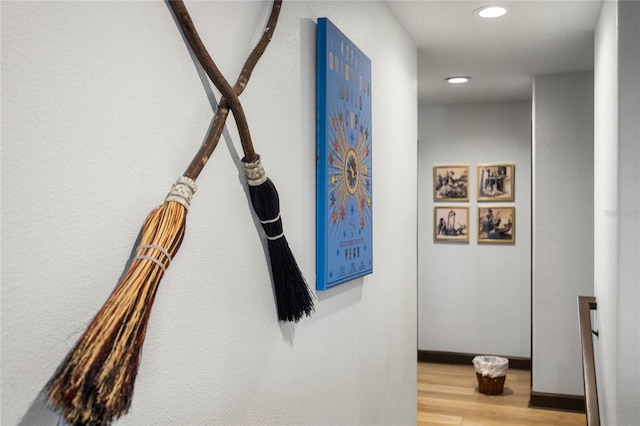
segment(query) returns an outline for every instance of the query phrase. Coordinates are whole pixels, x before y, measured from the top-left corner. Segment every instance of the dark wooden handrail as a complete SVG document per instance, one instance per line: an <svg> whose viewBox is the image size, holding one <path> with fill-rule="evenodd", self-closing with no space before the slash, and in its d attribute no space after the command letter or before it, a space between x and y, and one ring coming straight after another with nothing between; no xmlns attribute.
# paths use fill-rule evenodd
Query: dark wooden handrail
<svg viewBox="0 0 640 426"><path fill-rule="evenodd" d="M585 399L587 426L599 426L600 424L597 390L594 350L592 336L594 335L598 336L598 332L592 329L591 314L591 310L597 309L596 297L587 296L578 296L579 324L581 338Z"/></svg>

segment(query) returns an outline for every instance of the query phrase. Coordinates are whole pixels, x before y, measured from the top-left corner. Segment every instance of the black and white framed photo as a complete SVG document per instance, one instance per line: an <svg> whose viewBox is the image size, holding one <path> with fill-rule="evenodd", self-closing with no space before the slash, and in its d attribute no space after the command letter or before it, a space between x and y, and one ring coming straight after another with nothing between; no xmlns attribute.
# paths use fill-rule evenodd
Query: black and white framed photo
<svg viewBox="0 0 640 426"><path fill-rule="evenodd" d="M515 170L514 164L483 164L477 166L477 201L490 201L494 202L501 201L514 201L515 196L514 192L515 188L514 184L515 178L514 174Z"/></svg>
<svg viewBox="0 0 640 426"><path fill-rule="evenodd" d="M469 165L438 165L433 167L434 201L469 201L468 188L468 183Z"/></svg>
<svg viewBox="0 0 640 426"><path fill-rule="evenodd" d="M515 243L515 207L502 207L490 206L488 207L478 207L478 243Z"/></svg>
<svg viewBox="0 0 640 426"><path fill-rule="evenodd" d="M434 209L434 241L454 241L469 242L469 208L457 206L436 206Z"/></svg>

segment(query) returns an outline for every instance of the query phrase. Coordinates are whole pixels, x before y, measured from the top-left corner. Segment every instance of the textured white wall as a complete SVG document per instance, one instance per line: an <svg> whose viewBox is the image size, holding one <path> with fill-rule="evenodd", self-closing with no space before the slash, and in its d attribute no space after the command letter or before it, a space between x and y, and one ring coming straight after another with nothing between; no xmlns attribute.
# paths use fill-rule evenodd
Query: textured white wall
<svg viewBox="0 0 640 426"><path fill-rule="evenodd" d="M640 336L638 332L640 295L639 291L640 273L640 127L640 65L640 3L631 1L604 1L595 36L595 173L596 177L594 214L595 218L594 289L598 304L595 325L600 331L600 337L595 342L601 416L603 424L640 424L640 377L637 363L640 358Z"/></svg>
<svg viewBox="0 0 640 426"><path fill-rule="evenodd" d="M528 102L505 103L419 108L419 298L418 317L419 349L428 350L530 357L531 230L531 106ZM470 207L470 243L435 243L433 236L433 166L439 164L468 164L470 168L469 178L470 203L450 203ZM516 241L514 245L490 244L478 245L477 240L477 206L490 204L516 206ZM477 180L476 165L487 163L515 163L515 201L506 203L478 203L476 193ZM438 205L450 205L439 201Z"/></svg>
<svg viewBox="0 0 640 426"><path fill-rule="evenodd" d="M574 395L583 395L583 387L580 346L577 317L577 296L593 294L593 180L593 72L538 76L534 80L533 135L534 152L533 265L533 307L532 390L537 392Z"/></svg>
<svg viewBox="0 0 640 426"><path fill-rule="evenodd" d="M618 70L617 51L616 2L604 1L595 34L594 83L595 116L594 125L594 175L598 176L594 188L594 293L597 299L598 307L595 315L596 327L602 331L601 337L593 342L596 353L596 372L598 381L601 416L609 424L617 424L615 419L617 331L616 327L617 305L617 281L615 264L617 260L617 224L618 218L614 215L606 216L605 211L613 211L617 205L617 191L613 190L617 185L618 146L617 142L618 126L617 78Z"/></svg>
<svg viewBox="0 0 640 426"><path fill-rule="evenodd" d="M618 1L619 57L619 129L618 150L619 156L618 209L619 217L617 234L618 238L618 334L619 340L617 374L618 378L617 405L617 417L619 424L640 424L640 295L640 24L640 1Z"/></svg>
<svg viewBox="0 0 640 426"><path fill-rule="evenodd" d="M277 324L263 241L250 208L238 163L242 151L232 123L200 178L182 247L163 280L153 308L131 410L119 424L415 424L416 330L417 116L415 47L381 2L316 2L285 2L276 35L241 98L266 169L278 187L287 238L309 283L315 284L315 18L327 15L368 55L373 62L374 274L318 295L316 314L295 326ZM208 83L201 80L165 2L2 2L2 424L54 424L57 418L45 411L37 394L114 287L125 266L144 218L164 197L172 182L181 175L202 141L213 116ZM202 38L225 75L232 81L263 28L271 4L263 2L187 2Z"/></svg>

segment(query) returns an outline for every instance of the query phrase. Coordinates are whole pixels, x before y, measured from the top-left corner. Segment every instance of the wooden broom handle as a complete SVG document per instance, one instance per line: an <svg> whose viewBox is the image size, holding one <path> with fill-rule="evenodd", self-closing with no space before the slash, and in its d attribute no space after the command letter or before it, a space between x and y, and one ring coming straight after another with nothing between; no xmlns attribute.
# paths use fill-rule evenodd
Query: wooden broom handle
<svg viewBox="0 0 640 426"><path fill-rule="evenodd" d="M274 0L267 26L260 40L248 58L234 87L231 87L218 68L207 51L198 34L187 10L182 0L169 0L169 4L173 10L187 40L201 65L214 84L223 95L210 132L204 144L185 173L186 177L196 178L216 146L223 129L229 108L233 111L245 156L244 160L250 162L257 160L258 156L254 150L245 114L239 100L238 96L245 88L252 71L271 39L279 16L282 0Z"/></svg>

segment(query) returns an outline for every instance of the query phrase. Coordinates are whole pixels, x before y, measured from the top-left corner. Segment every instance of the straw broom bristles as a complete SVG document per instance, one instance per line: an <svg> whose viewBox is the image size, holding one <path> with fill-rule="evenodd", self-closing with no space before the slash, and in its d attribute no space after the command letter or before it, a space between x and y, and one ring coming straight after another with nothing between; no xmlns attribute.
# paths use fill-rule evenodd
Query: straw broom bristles
<svg viewBox="0 0 640 426"><path fill-rule="evenodd" d="M131 403L135 378L137 374L141 351L152 306L161 279L172 258L178 250L184 236L188 203L195 189L195 182L183 176L176 184L165 202L149 214L144 224L135 257L127 272L67 357L62 363L47 386L48 400L53 408L60 411L69 425L107 425L128 411Z"/></svg>

